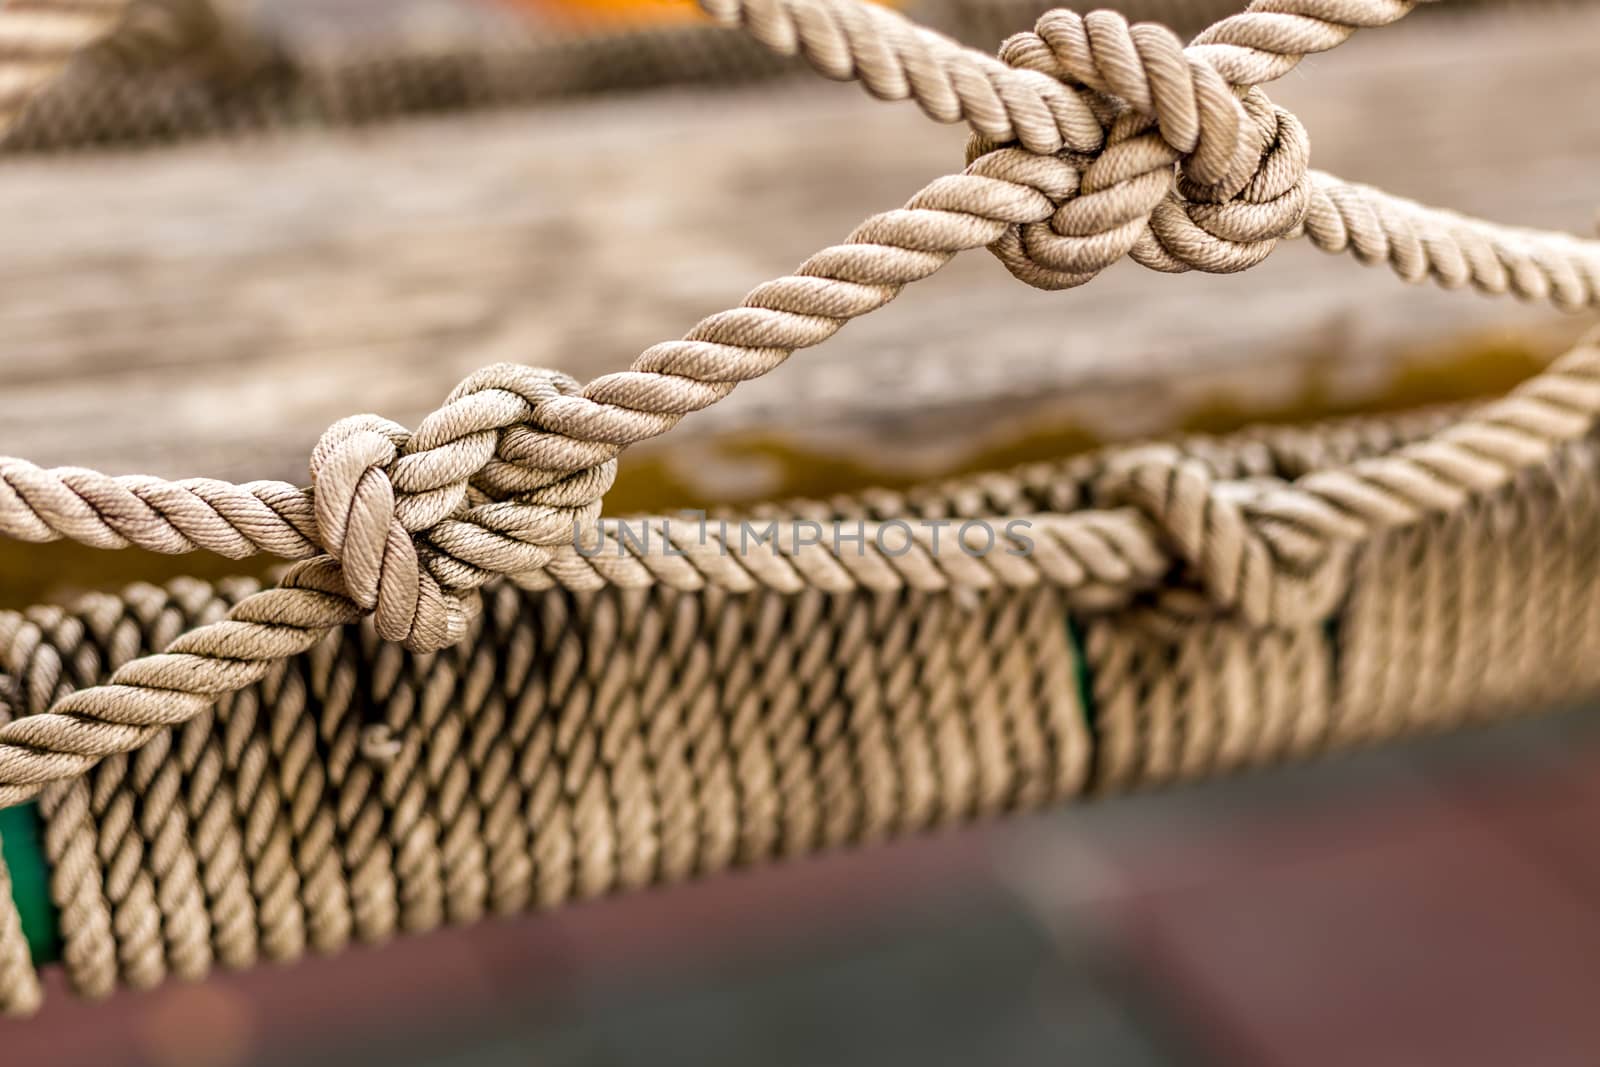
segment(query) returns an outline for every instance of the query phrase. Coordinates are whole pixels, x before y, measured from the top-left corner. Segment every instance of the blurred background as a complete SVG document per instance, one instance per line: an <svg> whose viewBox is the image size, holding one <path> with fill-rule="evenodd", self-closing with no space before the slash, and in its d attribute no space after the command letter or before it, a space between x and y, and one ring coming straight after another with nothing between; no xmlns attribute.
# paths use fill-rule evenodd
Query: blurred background
<svg viewBox="0 0 1600 1067"><path fill-rule="evenodd" d="M583 378L617 367L961 164L964 133L805 74L662 0L150 0L130 31L85 58L0 151L0 452L116 472L303 480L305 451L330 421L359 409L414 423L467 371L500 358L559 367ZM1581 707L1445 738L872 848L251 973L83 1005L56 988L38 1020L0 1023L0 1063L38 1066L273 1067L329 1065L1031 1063L1559 1067L1600 1062L1600 848L1600 719ZM1400 285L1390 275L1287 246L1246 277L1159 277L1124 263L1080 293L1034 293L976 254L629 459L609 504L623 511L840 491L1049 458L1129 438L1441 403L1491 394L1529 374L1590 324L1535 307ZM1600 7L1572 0L1442 3L1307 64L1269 93L1306 122L1320 167L1428 202L1522 224L1592 233L1600 203L1600 123L1551 101L1599 100ZM181 572L220 576L238 563L0 545L0 604L20 606ZM1047 6L1030 0L916 0L907 13L988 50ZM1214 0L1130 0L1112 6L1192 32L1235 6Z"/></svg>

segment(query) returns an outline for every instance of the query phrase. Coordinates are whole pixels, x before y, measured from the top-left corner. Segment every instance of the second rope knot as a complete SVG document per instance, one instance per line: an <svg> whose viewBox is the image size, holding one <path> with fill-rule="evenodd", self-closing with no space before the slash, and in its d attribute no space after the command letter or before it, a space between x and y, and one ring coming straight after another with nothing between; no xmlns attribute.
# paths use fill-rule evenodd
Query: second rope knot
<svg viewBox="0 0 1600 1067"><path fill-rule="evenodd" d="M1299 231L1310 205L1309 138L1298 119L1253 87L1239 96L1200 50L1187 50L1168 29L1152 24L1129 24L1118 14L1098 11L1087 16L1059 10L1043 16L1034 32L1015 35L1000 49L1000 58L1011 66L1042 72L1092 94L1106 130L1103 146L1093 154L1063 152L1060 157L1081 175L1071 195L1049 192L1056 209L1049 220L1014 225L990 248L1015 276L1040 289L1064 289L1084 284L1126 255L1154 271L1228 273L1249 269L1267 258L1278 240ZM974 135L967 148L969 164L1002 147Z"/></svg>
<svg viewBox="0 0 1600 1067"><path fill-rule="evenodd" d="M323 548L339 564L344 588L357 607L372 614L379 635L418 651L436 651L458 641L478 608L478 588L491 576L535 572L548 562L553 550L573 540L575 530L593 521L614 473L614 460L578 469L551 469L527 458L526 437L541 435L540 409L555 398L579 393L577 382L561 373L502 363L475 373L452 391L445 405L425 418L415 432L375 415L352 416L335 423L319 440L310 462L318 530Z"/></svg>

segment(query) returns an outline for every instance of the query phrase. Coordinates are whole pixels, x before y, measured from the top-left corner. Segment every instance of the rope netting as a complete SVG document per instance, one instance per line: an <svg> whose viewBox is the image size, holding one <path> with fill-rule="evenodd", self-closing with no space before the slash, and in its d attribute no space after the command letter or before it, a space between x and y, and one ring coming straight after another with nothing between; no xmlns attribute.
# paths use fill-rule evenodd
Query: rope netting
<svg viewBox="0 0 1600 1067"><path fill-rule="evenodd" d="M0 806L36 798L62 960L84 994L347 944L1050 801L1073 793L1204 774L1439 723L1471 703L1576 691L1595 682L1593 425L1600 410L1600 339L1584 343L1502 399L1442 420L1404 420L1112 450L1079 462L928 490L771 509L772 540L643 519L646 538L599 517L619 456L888 302L963 251L986 247L1019 279L1044 290L1081 286L1124 257L1156 271L1243 272L1291 238L1422 281L1587 310L1600 306L1600 243L1469 219L1310 169L1308 131L1261 88L1312 55L1409 14L1412 0L1259 0L1185 44L1167 28L1110 13L1049 12L990 57L861 0L700 0L710 16L833 77L971 129L966 164L689 332L584 385L555 371L499 364L470 375L414 431L370 414L336 422L311 451L311 485L119 476L0 458L0 532L15 539L293 560L274 588L186 583L0 617ZM118 2L39 0L0 7L0 122L115 19ZM27 1011L38 1001L34 954L0 884L0 1003ZM1385 658L1420 630L1413 601L1426 607L1421 632L1471 635L1414 649L1402 680ZM1402 578L1418 538L1432 551L1425 596ZM1515 520L1531 532L1508 554L1494 530ZM965 520L949 529L911 517Z"/></svg>

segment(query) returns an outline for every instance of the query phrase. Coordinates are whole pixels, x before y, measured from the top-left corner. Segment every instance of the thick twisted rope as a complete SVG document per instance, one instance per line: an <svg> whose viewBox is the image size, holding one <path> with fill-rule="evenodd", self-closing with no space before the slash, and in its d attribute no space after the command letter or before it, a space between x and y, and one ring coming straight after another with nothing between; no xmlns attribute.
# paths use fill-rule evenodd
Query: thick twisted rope
<svg viewBox="0 0 1600 1067"><path fill-rule="evenodd" d="M838 595L861 590L885 593L907 590L936 594L959 586L972 589L1029 588L1046 583L1062 589L1075 607L1100 610L1123 605L1133 593L1156 586L1170 571L1171 559L1160 543L1158 531L1138 511L1126 509L949 520L747 519L702 525L667 518L601 523L592 539L557 550L545 569L514 579L522 588L594 591L610 586L637 590L659 585L680 592L717 591L740 594L769 590L793 595L810 589Z"/></svg>
<svg viewBox="0 0 1600 1067"><path fill-rule="evenodd" d="M1307 169L1309 143L1297 120L1255 91L1233 94L1282 76L1306 54L1335 47L1361 26L1384 25L1410 10L1407 2L1325 1L1260 4L1205 31L1187 49L1163 26L1130 25L1116 13L1053 11L1042 16L1033 32L1014 35L1000 49L1003 61L1114 96L1121 112L1108 131L1106 148L1084 170L1082 189L1048 223L1021 227L993 249L1014 275L1041 288L1065 288L1082 284L1125 255L1156 271L1232 273L1261 263L1280 238L1304 234L1322 251L1353 254L1364 263L1386 263L1404 279L1549 301L1566 309L1600 306L1600 255L1592 244L1557 235L1485 224ZM968 155L988 147L976 137ZM1174 164L1181 166L1181 181L1171 182Z"/></svg>
<svg viewBox="0 0 1600 1067"><path fill-rule="evenodd" d="M409 656L365 626L338 634L173 736L150 780L124 758L51 793L75 798L46 812L45 828L67 981L85 996L195 973L208 962L236 967L385 940L399 933L719 870L1055 800L1222 773L1475 717L1588 692L1596 685L1595 447L1589 440L1454 521L1387 540L1365 559L1358 597L1335 639L1321 625L1266 633L1222 618L1164 628L1143 609L1082 621L1081 657L1069 644L1054 589L1001 595L801 596L522 596L503 586L491 592L468 644L432 656ZM90 597L74 608L0 612L0 681L25 715L218 613L249 590L181 582ZM1236 479L1364 456L1416 437L1415 419L1290 431L1273 429L1183 444L1222 476ZM1054 477L990 475L948 486L829 502L833 512L981 516L1002 499L1074 499L1126 449L1054 466ZM13 1003L26 1008L32 971L24 956ZM1075 697L1077 663L1094 698L1091 717ZM381 751L363 743L377 720L392 736Z"/></svg>
<svg viewBox="0 0 1600 1067"><path fill-rule="evenodd" d="M0 1015L32 1015L42 1003L42 988L32 962L30 947L23 932L21 918L13 899L11 879L5 864L0 861Z"/></svg>
<svg viewBox="0 0 1600 1067"><path fill-rule="evenodd" d="M803 56L820 74L838 80L859 80L872 95L887 100L913 99L936 122L967 122L978 136L997 143L1016 142L1037 154L1100 149L1104 133L1092 100L1073 91L1055 71L1016 69L921 26L884 7L847 0L698 0L701 9L723 24L740 27L775 53ZM1170 32L1151 23L1129 29L1119 14L1099 11L1085 20L1067 11L1044 16L1052 27L1077 20L1081 47L1066 53L1082 61L1067 68L1072 84L1118 93L1137 111L1161 101L1161 118L1172 122L1171 143L1183 153L1198 151L1201 124L1214 124L1211 143L1201 153L1200 181L1220 181L1235 148L1225 124L1241 125L1241 115L1229 102L1228 85L1251 86L1276 79L1294 68L1305 55L1335 48L1359 28L1385 26L1405 16L1415 5L1414 0L1256 0L1245 13L1220 21L1196 39L1197 51L1191 60ZM1051 31L1049 38L1064 41L1062 32Z"/></svg>
<svg viewBox="0 0 1600 1067"><path fill-rule="evenodd" d="M1600 417L1600 335L1598 331L1535 377L1473 415L1392 452L1309 473L1289 483L1265 478L1239 482L1219 481L1207 465L1166 446L1131 453L1108 477L1103 491L1111 499L1129 502L1153 518L1196 568L1212 603L1260 624L1293 626L1330 616L1349 585L1346 568L1354 548L1378 535L1461 509L1471 499L1502 488L1521 472L1549 460L1559 449L1589 436Z"/></svg>
<svg viewBox="0 0 1600 1067"><path fill-rule="evenodd" d="M144 789L127 760L110 760L80 782L89 819L64 809L49 819L51 866L62 871L69 850L89 850L88 892L105 916L63 911L60 932L68 979L80 993L104 993L108 983L139 987L190 971L197 944L227 967L329 951L496 912L509 913L1000 811L1057 798L1081 785L1090 750L1055 590L964 597L907 593L904 612L885 612L878 596L630 597L531 596L503 586L490 593L469 644L429 656L408 656L365 626L342 631L233 699L209 729L175 731L166 762L183 768L168 789ZM65 688L96 684L108 671L226 608L236 594L222 588L193 599L186 581L164 596L148 588L91 597L72 611L0 612L0 668L17 687L39 692L52 672ZM200 872L205 897L197 911L166 892L160 872ZM357 741L375 720L391 730L393 745L372 753ZM157 829L180 819L196 831L171 843ZM214 819L245 841L201 832ZM36 714L49 705L29 700L18 709Z"/></svg>
<svg viewBox="0 0 1600 1067"><path fill-rule="evenodd" d="M794 274L758 287L739 308L704 318L684 339L647 348L630 371L599 377L578 394L564 377L507 365L488 368L456 388L453 405L466 393L484 408L471 423L471 441L453 441L461 415L448 406L427 419L411 441L425 441L433 456L408 456L397 462L391 480L399 493L451 493L450 501L466 499L468 485L487 497L578 483L599 498L600 481L572 483L572 475L607 467L622 447L666 432L685 415L724 398L739 383L773 370L795 350L825 341L848 321L887 304L904 286L934 273L960 251L984 247L1014 224L1043 220L1053 210L1050 197L1068 195L1079 179L1071 161L1010 150L989 154L958 175L936 179L900 209L869 218L844 241L809 258ZM315 496L337 486L348 508L364 463L341 460L338 483L319 481L313 493L282 482L256 482L238 486L210 480L165 481L141 476L113 477L75 468L44 469L18 459L0 459L0 533L34 542L66 538L108 549L132 545L169 554L203 547L236 558L262 551L290 559L307 559L323 546L318 520L341 507L315 504ZM384 454L372 436L398 438L405 432L392 424L358 420L331 430L318 447L317 465L328 467L333 441ZM532 399L497 388L495 404L476 396L480 385L541 374L561 383ZM493 533L497 510L483 505L454 518L452 545L467 537L463 522ZM427 496L427 511L404 505L412 527L443 512L439 497ZM537 570L540 560L508 560L508 573ZM436 544L430 558L442 564L448 547ZM350 445L355 428L369 431Z"/></svg>
<svg viewBox="0 0 1600 1067"><path fill-rule="evenodd" d="M576 527L593 518L621 445L656 434L786 358L794 348L819 343L847 321L889 301L903 285L930 274L961 249L983 247L1013 222L1045 217L1050 199L1022 181L1062 190L1077 178L1065 160L1012 150L988 155L962 175L937 180L902 210L868 220L847 242L814 256L794 275L754 291L743 309L708 318L684 341L653 347L626 373L596 379L580 397L567 381L531 371L495 367L467 381L414 435L371 419L347 420L329 430L313 455L315 539L328 552L291 568L279 588L245 599L223 621L189 632L162 654L126 664L104 686L80 690L41 714L0 727L0 804L21 801L49 782L74 777L106 756L136 748L162 729L193 719L218 697L260 679L274 662L308 649L328 630L374 611L387 631L419 647L444 647L470 615L474 591L495 574L533 573L549 562L551 546L571 541ZM68 526L153 547L175 544L202 527L232 544L280 545L304 552L290 530L309 541L302 505L278 489L245 489L216 508L202 493L177 489L185 521L128 522L125 514L93 525L83 511L103 512L79 492L102 492L139 514L168 493L158 482L129 483L5 463L7 492L0 494L5 529L58 532L54 501L74 502ZM256 543L245 523L220 527L229 513L265 521L267 533ZM989 219L951 209L951 204L985 203ZM519 372L535 382L515 392L499 386ZM837 318L792 310L822 304Z"/></svg>
<svg viewBox="0 0 1600 1067"><path fill-rule="evenodd" d="M274 663L311 647L327 630L371 612L382 637L431 650L457 640L477 607L477 590L493 576L537 573L558 557L581 571L569 546L577 529L594 518L621 448L657 435L888 300L965 249L991 245L1015 272L1040 285L1078 284L1126 253L1156 269L1239 270L1261 260L1277 238L1302 225L1313 238L1449 282L1543 290L1561 303L1592 302L1600 272L1592 246L1455 220L1308 174L1305 132L1253 87L1236 101L1230 92L1289 70L1304 53L1335 45L1361 25L1380 25L1404 15L1410 3L1265 2L1209 31L1187 52L1168 36L1101 17L1045 23L1039 47L1018 45L1002 64L853 0L760 0L713 12L741 22L771 47L801 51L826 74L858 78L876 95L915 98L935 117L967 120L981 138L1022 141L1024 148L980 144L966 173L934 181L902 210L877 216L788 276L755 289L740 308L704 319L684 340L651 347L626 372L604 376L583 387L552 373L497 367L466 383L414 434L371 416L335 425L312 454L313 496L267 482L231 490L216 483L164 483L0 464L0 529L37 539L66 535L109 545L256 547L307 560L290 570L281 587L244 599L225 619L182 635L164 654L129 662L104 686L76 692L46 713L0 727L0 803L14 802L203 713L217 697L261 679ZM1270 551L1232 495L1203 485L1186 493L1129 490L1186 559L1200 564L1209 586L1254 616L1272 617L1260 594L1227 597L1234 586L1261 587L1289 555ZM1185 168L1174 193L1174 164Z"/></svg>
<svg viewBox="0 0 1600 1067"><path fill-rule="evenodd" d="M564 392L542 399L543 430L508 422L500 446L507 456L559 467L603 462L621 446L667 430L685 413L730 392L735 384L775 367L795 349L824 341L848 319L885 305L902 286L932 273L957 252L1004 240L1013 227L1039 225L1052 214L1052 198L1066 198L1082 180L1072 161L1007 150L981 156L963 175L937 179L898 211L871 218L841 244L817 253L793 275L753 290L742 308L704 319L686 339L647 349L631 371L599 378L580 395ZM294 561L320 552L314 495L290 483L263 481L239 485L208 479L165 480L139 475L114 477L78 468L42 469L22 459L0 458L0 533L29 542L68 539L100 548L138 547L168 554L204 549L235 559L262 552ZM1404 272L1529 296L1577 296L1596 277L1538 269L1560 259L1535 252L1543 241L1589 255L1592 242L1532 232L1516 246L1495 247L1498 228L1420 206L1403 242L1386 236L1373 201L1341 196L1340 208L1308 216L1307 231L1370 258L1393 260ZM1467 237L1454 254L1415 235L1437 219L1489 247L1489 254L1466 255ZM484 378L531 373L503 364L480 373ZM591 435L588 441L559 438L559 428Z"/></svg>
<svg viewBox="0 0 1600 1067"><path fill-rule="evenodd" d="M29 1015L36 1011L42 1002L42 989L33 963L31 949L23 929L23 921L14 897L11 875L4 859L0 857L0 1015ZM4 692L0 692L0 724L10 721L14 713Z"/></svg>
<svg viewBox="0 0 1600 1067"><path fill-rule="evenodd" d="M128 663L102 688L86 689L57 704L54 714L13 723L17 776L0 795L6 803L31 796L46 782L74 776L106 756L140 747L161 731L203 713L217 697L260 680L273 663L306 650L326 631L371 613L381 636L425 652L447 647L459 640L477 607L477 590L493 575L537 570L549 560L549 547L572 540L574 528L592 521L615 467L609 458L578 471L552 471L496 458L500 429L535 422L539 407L576 384L561 375L495 366L468 378L414 434L372 417L343 420L328 431L312 455L313 502L318 540L326 552L292 568L279 588L245 599L224 620L186 633L162 654ZM170 544L171 524L160 523L149 541ZM269 524L268 542L280 543L283 528Z"/></svg>
<svg viewBox="0 0 1600 1067"><path fill-rule="evenodd" d="M31 99L59 75L74 55L112 32L131 0L9 0L0 7L0 140L5 137Z"/></svg>
<svg viewBox="0 0 1600 1067"><path fill-rule="evenodd" d="M1600 307L1600 255L1591 244L1471 221L1305 168L1304 130L1263 96L1234 93L1282 77L1309 54L1331 50L1360 29L1389 25L1413 10L1412 0L1262 0L1205 31L1187 48L1166 27L1129 23L1118 13L1053 11L1003 45L1000 62L912 23L893 11L851 0L701 0L701 7L724 24L741 26L774 52L802 55L819 73L842 80L859 80L875 97L914 100L936 121L968 123L975 135L974 149L1014 142L1037 153L1088 152L1082 189L1047 226L1036 222L993 248L1012 273L1038 287L1065 288L1081 284L1126 255L1158 271L1238 272L1264 260L1278 238L1303 233L1323 251L1354 254L1365 263L1388 263L1402 278L1553 302L1564 308ZM1106 132L1086 127L1082 114L1106 115L1124 113ZM1173 192L1172 167L1181 160L1185 183Z"/></svg>

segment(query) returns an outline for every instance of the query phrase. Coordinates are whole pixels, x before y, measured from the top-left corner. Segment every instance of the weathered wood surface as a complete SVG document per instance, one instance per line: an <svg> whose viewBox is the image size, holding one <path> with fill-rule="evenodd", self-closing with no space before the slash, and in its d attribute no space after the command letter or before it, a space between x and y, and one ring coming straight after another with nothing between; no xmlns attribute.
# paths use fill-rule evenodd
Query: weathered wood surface
<svg viewBox="0 0 1600 1067"><path fill-rule="evenodd" d="M140 153L4 160L0 180L0 451L42 462L174 475L303 478L305 453L328 422L359 409L414 422L469 370L494 359L558 366L582 378L623 366L641 347L676 334L961 162L962 133L844 87L807 82L736 92L661 93L345 132L312 132ZM733 434L840 458L866 456L866 470L892 477L968 463L974 454L1025 455L1028 438L1101 439L1157 432L1217 415L1348 405L1393 393L1398 359L1462 339L1572 336L1583 324L1538 307L1401 286L1388 273L1285 246L1264 266L1241 277L1160 277L1125 263L1082 291L1050 294L1029 290L977 253L676 431L672 486L739 494L785 489L770 463L739 465L705 442ZM1589 229L1600 206L1600 128L1580 102L1600 100L1594 57L1600 10L1525 9L1426 19L1365 36L1271 89L1312 130L1316 165L1431 202L1522 224Z"/></svg>

